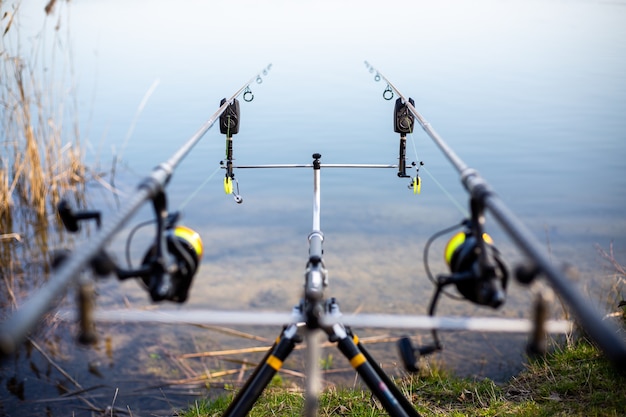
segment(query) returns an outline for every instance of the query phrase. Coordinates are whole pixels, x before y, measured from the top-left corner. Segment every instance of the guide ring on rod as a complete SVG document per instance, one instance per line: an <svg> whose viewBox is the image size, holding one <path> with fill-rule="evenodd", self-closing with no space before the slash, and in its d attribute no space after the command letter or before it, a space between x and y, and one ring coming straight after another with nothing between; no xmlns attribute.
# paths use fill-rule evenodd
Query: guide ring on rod
<svg viewBox="0 0 626 417"><path fill-rule="evenodd" d="M390 86L388 84L387 86L383 93L383 98L386 100L391 100L394 96L394 94Z"/></svg>
<svg viewBox="0 0 626 417"><path fill-rule="evenodd" d="M374 78L375 81L378 82L380 81L381 77L379 73L376 73L375 77Z"/></svg>
<svg viewBox="0 0 626 417"><path fill-rule="evenodd" d="M256 79L257 84L261 84L263 81L263 80L259 74Z"/></svg>
<svg viewBox="0 0 626 417"><path fill-rule="evenodd" d="M243 94L243 97L244 101L249 102L251 102L254 98L254 96L249 87L248 85L245 90Z"/></svg>

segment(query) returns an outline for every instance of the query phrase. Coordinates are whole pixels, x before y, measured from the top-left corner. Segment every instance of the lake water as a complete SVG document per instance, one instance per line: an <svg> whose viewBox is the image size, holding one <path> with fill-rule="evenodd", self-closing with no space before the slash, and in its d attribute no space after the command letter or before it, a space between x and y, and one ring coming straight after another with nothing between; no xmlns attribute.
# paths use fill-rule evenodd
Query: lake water
<svg viewBox="0 0 626 417"><path fill-rule="evenodd" d="M618 261L626 259L626 117L626 1L462 1L373 3L358 1L335 2L239 1L214 4L188 0L176 3L160 1L59 2L56 15L46 20L47 29L58 23L73 41L62 45L71 57L82 135L90 165L108 173L114 156L122 159L114 182L126 196L151 169L174 153L216 110L222 97L229 97L245 82L260 73L264 82L250 84L255 100L241 103L241 127L233 142L237 164L311 163L311 154L320 152L324 163L397 163L398 138L392 126L393 102L383 100L384 81L376 82L363 61L369 61L415 102L415 107L469 166L476 168L546 247L555 261L571 263L578 272L573 284L605 309L604 293L614 280L593 245L607 249L612 241ZM239 206L222 189L223 171L215 172L224 156L224 139L216 125L178 168L167 190L171 210L182 209L183 223L201 233L206 253L188 302L182 308L289 311L301 296L312 214L312 176L310 170L236 170L243 202ZM331 277L327 295L337 297L343 312L425 314L433 289L423 270L422 251L428 236L465 218L468 202L456 172L424 133L416 129L407 146L407 159L424 161L422 192L415 197L393 170L322 170L321 225L325 235L325 261ZM182 379L209 369L236 369L241 365L213 360L191 362L177 358L181 353L265 344L188 326L98 326L103 338L95 350L78 347L67 340L67 325L59 325L53 333L60 339L54 357L78 379L98 405L128 406L136 416L149 411L163 413L215 392L200 385L149 390L151 379ZM460 334L443 334L445 349L436 359L462 374L506 379L522 368L525 336ZM3 371L0 414L38 413L48 407L54 415L81 414L80 400L35 402L54 397L61 377L54 372L32 374L48 365L35 353L22 357L21 366ZM529 317L530 291L513 283L506 306L495 312L444 298L437 312L441 314ZM110 280L99 285L99 305L150 307L147 295L133 282L123 284ZM23 48L37 46L45 2L22 4ZM511 268L521 259L519 253L490 217L486 226ZM372 354L391 372L399 372L394 345L373 345ZM117 208L111 194L94 184L89 198L106 216ZM124 242L133 225L152 216L148 206L112 242L111 251L122 259ZM431 267L437 274L446 272L441 256L445 238L432 247ZM132 242L137 263L150 240L147 231ZM280 329L242 329L272 341ZM26 381L26 402L9 389L12 382ZM357 329L360 336L399 336L406 333ZM430 334L417 332L413 340L429 344ZM302 358L296 355L289 367L301 369ZM348 367L332 348L337 368ZM98 364L99 377L83 364ZM352 373L344 372L341 381L352 380ZM267 77L260 72L271 63Z"/></svg>

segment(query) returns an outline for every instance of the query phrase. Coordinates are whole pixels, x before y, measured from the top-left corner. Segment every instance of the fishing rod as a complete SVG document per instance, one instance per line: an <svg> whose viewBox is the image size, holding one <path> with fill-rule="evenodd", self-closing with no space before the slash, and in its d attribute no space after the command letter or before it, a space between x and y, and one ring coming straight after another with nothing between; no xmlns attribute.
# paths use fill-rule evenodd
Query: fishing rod
<svg viewBox="0 0 626 417"><path fill-rule="evenodd" d="M50 310L58 298L62 296L71 285L79 282L81 272L91 265L103 269L102 274L110 273L114 267L104 254L103 250L105 246L115 234L138 210L146 202L151 200L156 214L157 234L150 258L154 261L149 266L143 265L143 271L131 271L151 282L151 296L156 301L165 300L180 301L181 297L185 298L189 282L184 282L179 287L174 281L176 277L169 276L167 268L173 265L166 265L164 251L178 251L179 257L186 258L184 262L190 262L188 252L201 252L201 246L198 242L199 238L188 231L174 227L175 218L168 215L166 197L164 191L176 168L213 125L243 92L245 101L250 101L253 97L249 87L255 80L260 83L261 75L257 74L239 88L228 100L223 99L217 111L168 159L160 164L146 177L140 183L130 198L99 231L97 235L76 251L64 258L47 283L25 302L16 312L0 325L0 356L8 355L14 352L31 331L37 326L44 314ZM64 208L60 214L68 230L77 229L74 223L80 220L83 215ZM193 251L180 250L181 241L192 244ZM261 70L264 75L271 68L271 64ZM148 274L154 275L151 279L146 278ZM121 275L119 279L130 278ZM165 233L169 228L170 234Z"/></svg>
<svg viewBox="0 0 626 417"><path fill-rule="evenodd" d="M464 236L472 239L479 257L478 264L479 268L488 266L485 258L491 246L483 236L481 225L484 221L483 210L488 209L495 219L530 260L530 265L517 269L517 277L520 282L530 283L541 273L572 311L577 321L585 331L598 345L612 363L620 370L626 370L626 342L612 324L603 320L601 314L576 289L561 269L554 265L532 233L503 202L483 177L474 169L468 166L448 145L425 118L415 109L413 99L407 99L393 83L378 70L366 61L365 65L370 72L375 74L375 81L384 80L387 85L383 93L383 99L391 100L395 92L399 97L397 102L406 107L428 136L432 139L459 174L461 182L469 193L473 221L469 224L473 230ZM449 262L452 253L446 255Z"/></svg>

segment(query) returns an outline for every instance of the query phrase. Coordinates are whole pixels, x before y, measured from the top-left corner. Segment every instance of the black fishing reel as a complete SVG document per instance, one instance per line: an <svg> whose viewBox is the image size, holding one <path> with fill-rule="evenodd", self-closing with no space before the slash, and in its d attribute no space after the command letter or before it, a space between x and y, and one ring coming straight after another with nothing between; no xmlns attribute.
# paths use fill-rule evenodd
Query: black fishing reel
<svg viewBox="0 0 626 417"><path fill-rule="evenodd" d="M203 245L199 234L190 228L183 226L176 226L168 229L165 234L166 246L169 262L162 262L158 256L156 244L149 248L142 261L142 269L149 272L141 275L141 279L148 290L152 300L156 302L165 300L180 303L185 302L194 277L198 269L203 252Z"/></svg>
<svg viewBox="0 0 626 417"><path fill-rule="evenodd" d="M200 235L195 231L187 227L175 224L180 216L178 212L167 214L165 207L165 197L163 193L154 199L156 212L164 215L157 217L157 232L154 242L146 252L139 268L132 268L129 256L129 248L132 237L136 230L143 226L154 223L154 221L145 222L135 227L127 240L127 254L129 269L120 268L104 250L91 260L90 265L96 276L103 277L113 273L121 280L133 278L139 278L145 286L153 302L168 301L182 303L186 301L194 277L198 270L203 252L203 245ZM79 223L86 220L95 219L100 225L100 213L83 211L74 212L66 201L62 201L58 207L59 216L68 231L76 233L79 229ZM53 267L59 267L69 255L69 251L57 251L53 258Z"/></svg>
<svg viewBox="0 0 626 417"><path fill-rule="evenodd" d="M446 246L444 256L452 275L440 279L446 284L453 283L464 298L476 304L497 308L505 302L508 279L508 271L500 256L499 252L493 244L491 237L484 232L478 240L472 230L468 229L453 236ZM483 261L482 251L486 251Z"/></svg>
<svg viewBox="0 0 626 417"><path fill-rule="evenodd" d="M429 315L434 317L439 297L445 287L453 283L464 299L479 305L486 306L496 309L503 305L505 299L509 273L491 237L482 231L482 213L478 210L473 210L473 220L464 220L465 230L454 235L448 242L444 251L444 258L450 270L450 274L439 275L435 281L432 277L427 263L429 247L434 239L454 229L450 228L437 233L427 241L424 253L424 259L426 271L429 277L435 283L436 288L429 306ZM401 360L408 371L415 372L419 371L417 364L419 357L433 353L442 349L437 330L433 328L432 333L434 344L414 347L409 337L404 337L399 340L397 345Z"/></svg>

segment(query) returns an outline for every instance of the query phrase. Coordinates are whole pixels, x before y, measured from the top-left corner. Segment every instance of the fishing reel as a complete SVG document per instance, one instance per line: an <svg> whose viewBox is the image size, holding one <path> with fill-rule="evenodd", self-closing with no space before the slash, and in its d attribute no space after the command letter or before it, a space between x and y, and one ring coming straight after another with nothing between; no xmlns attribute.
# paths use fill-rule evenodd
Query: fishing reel
<svg viewBox="0 0 626 417"><path fill-rule="evenodd" d="M150 270L150 273L142 274L141 279L148 290L153 301L161 301L165 300L180 303L185 302L194 277L198 269L203 252L203 245L199 234L188 227L171 225L165 232L166 247L169 258L169 263L163 263L159 258L157 244L152 245L145 254L142 263L142 270Z"/></svg>
<svg viewBox="0 0 626 417"><path fill-rule="evenodd" d="M504 302L506 297L505 293L508 281L508 272L500 257L499 252L493 244L492 238L485 232L478 239L472 230L468 229L454 235L447 244L444 253L444 258L450 269L452 275L440 278L441 285L454 284L461 295L466 299L476 304L496 308L500 307ZM483 255L483 251L488 252Z"/></svg>
<svg viewBox="0 0 626 417"><path fill-rule="evenodd" d="M203 245L199 234L191 229L184 226L178 226L179 211L168 214L165 193L159 192L153 199L153 205L156 216L156 234L154 242L145 253L140 269L125 271L117 268L116 272L119 279L140 278L154 302L167 301L182 303L187 300L189 290L194 276L198 270L203 251ZM138 225L130 234L126 245L127 260L130 266L129 248L132 234L139 227L152 223L152 221Z"/></svg>
<svg viewBox="0 0 626 417"><path fill-rule="evenodd" d="M481 204L476 200L472 199L472 219L463 221L464 230L453 235L446 244L444 251L444 259L450 270L450 274L441 274L434 280L428 267L428 255L429 247L436 238L458 227L449 228L437 233L429 239L425 247L424 256L425 268L428 276L436 286L429 308L429 315L434 317L439 297L445 287L453 283L463 298L475 304L496 309L504 304L509 275L508 270L490 236L483 232L482 225L484 221ZM414 347L408 337L401 338L398 342L399 353L406 369L411 372L418 372L417 362L420 356L427 355L442 349L437 330L433 328L432 333L434 344L424 346Z"/></svg>
<svg viewBox="0 0 626 417"><path fill-rule="evenodd" d="M187 300L190 287L199 267L203 252L203 244L199 234L188 227L176 225L180 213L176 212L166 216L164 220L157 219L157 234L154 242L148 249L143 257L141 266L136 269L123 269L116 266L114 271L120 280L139 278L149 294L153 302L169 301L179 303L183 303ZM154 222L150 221L136 226L129 236L126 246L127 262L131 265L129 251L132 236L138 228Z"/></svg>
<svg viewBox="0 0 626 417"><path fill-rule="evenodd" d="M129 269L120 268L104 250L92 259L90 265L96 276L103 277L113 273L121 280L133 278L139 278L145 286L154 302L167 301L182 303L186 301L194 277L198 270L203 253L203 245L200 235L190 228L176 224L179 217L179 212L167 214L165 199L165 195L161 192L153 201L157 215L157 232L154 242L145 253L140 268L133 268L130 261L129 250L133 234L141 227L154 223L154 221L145 222L135 227L129 236L126 246L127 258ZM95 218L99 225L100 219L100 212L73 212L67 202L63 201L59 205L58 210L63 223L68 231L78 232L78 222ZM60 266L69 255L69 251L60 251L54 256L53 263L54 268Z"/></svg>

